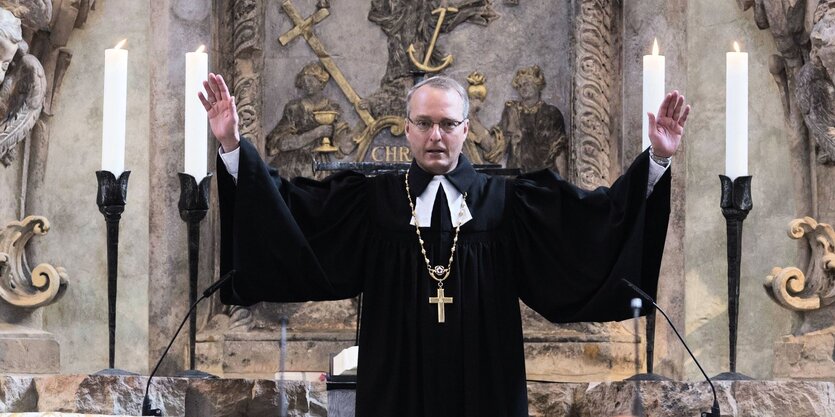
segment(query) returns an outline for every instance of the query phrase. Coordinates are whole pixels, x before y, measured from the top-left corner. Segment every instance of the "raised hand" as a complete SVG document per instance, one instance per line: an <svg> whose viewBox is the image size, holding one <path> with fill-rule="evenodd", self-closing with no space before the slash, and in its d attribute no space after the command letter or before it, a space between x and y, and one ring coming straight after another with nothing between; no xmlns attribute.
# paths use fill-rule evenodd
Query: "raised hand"
<svg viewBox="0 0 835 417"><path fill-rule="evenodd" d="M239 119L236 108L235 97L230 95L226 84L222 77L213 73L208 73L208 79L203 84L206 94L199 92L198 96L207 113L212 132L223 148L224 153L235 149L239 146L240 136L238 127Z"/></svg>
<svg viewBox="0 0 835 417"><path fill-rule="evenodd" d="M685 105L685 98L677 90L666 95L659 108L657 116L650 112L647 115L649 119L649 137L653 150L654 154L660 157L670 157L676 152L680 144L684 131L685 124L688 116L691 109L690 105Z"/></svg>

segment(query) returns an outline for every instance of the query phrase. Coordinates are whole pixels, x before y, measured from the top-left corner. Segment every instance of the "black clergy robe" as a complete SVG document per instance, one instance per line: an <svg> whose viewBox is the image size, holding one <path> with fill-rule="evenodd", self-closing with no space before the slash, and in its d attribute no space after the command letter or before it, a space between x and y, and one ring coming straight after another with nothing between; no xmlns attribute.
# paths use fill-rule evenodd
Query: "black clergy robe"
<svg viewBox="0 0 835 417"><path fill-rule="evenodd" d="M519 298L551 322L604 321L630 318L629 300L635 296L619 282L624 277L655 295L669 212L670 173L665 173L647 199L648 153L641 154L625 174L610 187L587 192L570 185L548 169L512 179L478 174L462 155L457 168L445 177L464 194L472 217L461 229L451 274L443 288L454 303L445 305L446 323L438 323L438 306L427 301L436 294L437 283L429 277L418 243L402 175L365 176L352 172L338 173L321 182L300 178L288 182L263 163L252 144L242 140L237 185L218 159L221 220L221 272L235 268L236 276L220 290L223 303L248 305L259 302L292 302L342 299L364 294L361 322L356 413L358 417L528 416ZM448 219L421 230L432 265L447 265L454 230ZM409 177L413 200L422 193L432 177L413 163Z"/></svg>

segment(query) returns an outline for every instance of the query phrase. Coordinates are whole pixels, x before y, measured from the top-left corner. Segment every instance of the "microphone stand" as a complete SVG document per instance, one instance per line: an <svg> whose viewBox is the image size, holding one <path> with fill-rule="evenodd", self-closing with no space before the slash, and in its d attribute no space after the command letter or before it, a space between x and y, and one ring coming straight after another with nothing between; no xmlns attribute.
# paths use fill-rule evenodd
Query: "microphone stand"
<svg viewBox="0 0 835 417"><path fill-rule="evenodd" d="M640 374L640 347L639 324L640 313L642 305L641 298L635 298L631 300L631 306L633 313L634 346L635 360L635 370L636 376ZM642 404L642 400L640 390L640 379L629 378L634 382L635 388L635 394L632 399L631 414L634 417L645 417L645 412Z"/></svg>
<svg viewBox="0 0 835 417"><path fill-rule="evenodd" d="M200 302L215 293L220 287L234 276L235 270L231 270L214 283L203 292L202 296L193 303L177 329L174 335L156 364L148 379L142 404L142 416L162 416L162 409L152 409L149 394L149 390L151 382L157 371L183 327ZM216 376L210 374L204 373L204 378L216 378Z"/></svg>
<svg viewBox="0 0 835 417"><path fill-rule="evenodd" d="M721 417L721 413L715 388L712 382L692 352L687 344L665 312L656 304L653 298L634 284L625 279L621 281L634 291L646 301L650 302L654 306L656 310L660 312L666 320L699 369L711 388L714 400L710 412L702 412L701 417Z"/></svg>

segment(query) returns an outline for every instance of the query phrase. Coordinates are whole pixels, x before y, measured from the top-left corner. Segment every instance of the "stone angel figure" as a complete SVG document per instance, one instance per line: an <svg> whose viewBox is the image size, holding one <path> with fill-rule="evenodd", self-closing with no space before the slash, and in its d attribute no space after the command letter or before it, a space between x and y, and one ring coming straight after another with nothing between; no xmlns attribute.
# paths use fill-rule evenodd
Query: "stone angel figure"
<svg viewBox="0 0 835 417"><path fill-rule="evenodd" d="M818 163L835 164L835 85L833 81L835 77L835 8L828 3L822 3L818 8L815 14L816 21L810 34L811 48L808 61L802 67L797 78L798 87L797 92L799 107L812 137L818 145Z"/></svg>
<svg viewBox="0 0 835 417"><path fill-rule="evenodd" d="M41 113L46 92L46 80L42 66L36 57L28 53L28 44L23 40L20 20L6 9L0 9L0 163L8 167L14 159L17 144L26 139Z"/></svg>

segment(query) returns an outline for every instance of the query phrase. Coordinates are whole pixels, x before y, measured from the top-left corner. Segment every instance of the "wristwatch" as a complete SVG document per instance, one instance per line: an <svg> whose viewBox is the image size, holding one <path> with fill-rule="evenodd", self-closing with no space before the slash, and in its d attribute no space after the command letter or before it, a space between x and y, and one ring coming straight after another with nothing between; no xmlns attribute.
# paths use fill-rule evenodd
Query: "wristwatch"
<svg viewBox="0 0 835 417"><path fill-rule="evenodd" d="M672 156L668 157L662 157L655 155L652 147L650 147L649 151L650 157L651 159L661 166L665 168L669 166L672 160Z"/></svg>

